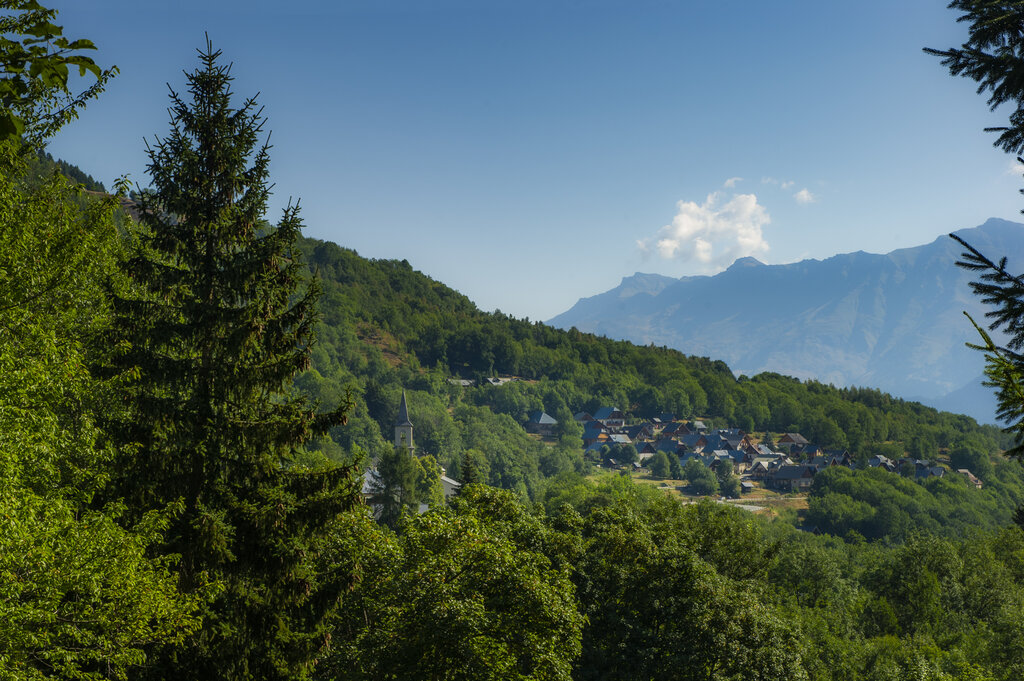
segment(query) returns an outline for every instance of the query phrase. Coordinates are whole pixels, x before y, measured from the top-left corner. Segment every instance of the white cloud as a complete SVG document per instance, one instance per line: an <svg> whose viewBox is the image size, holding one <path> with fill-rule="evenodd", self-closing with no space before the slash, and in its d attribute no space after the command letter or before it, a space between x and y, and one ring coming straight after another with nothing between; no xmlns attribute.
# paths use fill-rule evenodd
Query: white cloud
<svg viewBox="0 0 1024 681"><path fill-rule="evenodd" d="M815 202L816 198L808 189L804 188L794 194L794 198L798 203L803 204L807 204Z"/></svg>
<svg viewBox="0 0 1024 681"><path fill-rule="evenodd" d="M1024 174L1024 165L1020 161L1016 161L1010 163L1007 169L1006 174L1011 175L1020 175Z"/></svg>
<svg viewBox="0 0 1024 681"><path fill-rule="evenodd" d="M680 201L671 224L663 226L653 237L637 241L637 245L644 254L655 253L662 258L697 263L702 271L713 271L729 265L738 257L763 255L770 249L762 234L762 227L770 223L770 217L766 209L758 203L755 194L733 194L724 204L721 194L717 192L709 195L702 204L690 201Z"/></svg>
<svg viewBox="0 0 1024 681"><path fill-rule="evenodd" d="M766 176L761 179L762 184L777 186L783 190L788 190L794 187L796 183L792 180L781 180L770 176Z"/></svg>
<svg viewBox="0 0 1024 681"><path fill-rule="evenodd" d="M740 177L731 177L724 182L723 187L728 188L733 188L739 182L744 179Z"/></svg>

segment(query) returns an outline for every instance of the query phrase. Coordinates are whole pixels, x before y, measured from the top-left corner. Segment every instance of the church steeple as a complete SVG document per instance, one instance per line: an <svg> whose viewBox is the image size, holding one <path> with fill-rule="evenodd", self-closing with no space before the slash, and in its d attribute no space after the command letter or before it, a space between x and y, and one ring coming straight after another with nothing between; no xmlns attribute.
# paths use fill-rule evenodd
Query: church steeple
<svg viewBox="0 0 1024 681"><path fill-rule="evenodd" d="M413 425L409 418L405 391L403 390L398 413L395 424L395 446L405 448L412 454L414 450L413 439Z"/></svg>

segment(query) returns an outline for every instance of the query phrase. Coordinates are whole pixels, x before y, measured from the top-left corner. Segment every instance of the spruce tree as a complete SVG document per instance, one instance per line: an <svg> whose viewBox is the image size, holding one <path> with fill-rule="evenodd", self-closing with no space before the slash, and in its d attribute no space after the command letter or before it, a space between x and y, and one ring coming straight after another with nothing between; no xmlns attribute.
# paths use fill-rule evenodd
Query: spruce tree
<svg viewBox="0 0 1024 681"><path fill-rule="evenodd" d="M460 468L460 481L462 488L471 484L479 484L484 482L477 465L469 451L466 451L463 456Z"/></svg>
<svg viewBox="0 0 1024 681"><path fill-rule="evenodd" d="M397 528L402 518L404 510L415 511L418 505L417 482L419 467L409 450L404 447L394 447L381 455L377 464L376 473L371 482L371 502L376 508L376 514L379 521L393 529Z"/></svg>
<svg viewBox="0 0 1024 681"><path fill-rule="evenodd" d="M952 75L967 77L978 83L977 92L989 94L988 104L992 110L1009 105L1008 125L985 129L999 134L994 144L1005 151L1017 155L1018 163L1024 163L1024 16L1024 4L1018 0L953 0L948 7L964 12L957 21L969 24L969 38L961 47L942 50L924 48L927 53L940 57ZM951 236L965 248L957 265L978 274L978 280L971 284L972 290L990 306L988 330L1001 330L1008 336L1005 345L1001 345L975 320L971 320L979 331L981 342L972 346L985 353L987 384L997 389L998 417L1008 424L1007 430L1016 436L1016 445L1007 452L1008 456L1024 460L1024 276L1010 271L1005 257L989 257L956 235ZM1018 514L1017 521L1024 526L1024 508Z"/></svg>
<svg viewBox="0 0 1024 681"><path fill-rule="evenodd" d="M187 75L188 99L171 90L171 132L148 147L151 190L143 193L136 249L124 265L135 284L131 293L114 294L115 342L122 351L111 362L110 370L137 376L125 416L109 423L111 434L127 453L110 493L127 504L129 523L151 511L169 508L174 514L160 552L177 557L179 589L206 597L202 633L182 647L151 650L147 679L287 679L304 677L329 639L326 622L347 582L345 575L324 575L313 568L329 526L358 499L349 469L326 465L315 471L294 464L294 454L312 438L343 422L347 404L324 415L290 391L294 375L308 366L319 291L315 280L307 282L296 246L301 224L297 204L288 206L276 227L267 224L269 144L260 140L265 119L253 98L234 108L230 73L208 41L198 69Z"/></svg>

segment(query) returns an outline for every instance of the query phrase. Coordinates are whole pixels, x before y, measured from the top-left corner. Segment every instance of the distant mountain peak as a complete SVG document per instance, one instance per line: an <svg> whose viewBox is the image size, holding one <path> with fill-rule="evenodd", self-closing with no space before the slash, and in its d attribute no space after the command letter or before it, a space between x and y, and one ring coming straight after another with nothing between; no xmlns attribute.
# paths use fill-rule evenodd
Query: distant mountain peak
<svg viewBox="0 0 1024 681"><path fill-rule="evenodd" d="M618 288L584 299L549 323L643 344L667 345L689 354L725 360L734 371L751 376L767 370L839 385L872 386L906 399L940 400L946 396L975 399L976 391L959 390L975 383L984 358L963 345L976 340L974 329L963 319L962 310L982 319L987 309L969 288L973 274L955 266L961 246L943 234L931 243L877 254L860 251L794 263L767 265L750 256L737 259L725 272L713 275L675 278L641 274L625 278ZM1024 225L994 218L979 226L954 232L991 257L1008 257L1011 267L1024 268ZM942 405L991 421L991 404L950 402Z"/></svg>
<svg viewBox="0 0 1024 681"><path fill-rule="evenodd" d="M668 286L676 282L676 279L659 274L636 272L633 276L624 276L618 288L619 298L627 298L641 293L645 293L651 295L655 295Z"/></svg>
<svg viewBox="0 0 1024 681"><path fill-rule="evenodd" d="M747 256L736 259L727 271L730 270L755 267L762 267L766 266L764 263L751 256Z"/></svg>

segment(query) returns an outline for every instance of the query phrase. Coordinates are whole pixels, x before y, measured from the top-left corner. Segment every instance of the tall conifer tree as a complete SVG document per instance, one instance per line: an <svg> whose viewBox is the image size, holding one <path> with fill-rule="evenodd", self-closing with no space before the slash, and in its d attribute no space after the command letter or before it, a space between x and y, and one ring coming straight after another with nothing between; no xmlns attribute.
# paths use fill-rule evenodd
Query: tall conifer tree
<svg viewBox="0 0 1024 681"><path fill-rule="evenodd" d="M985 129L999 134L994 144L1005 151L1016 155L1019 163L1024 163L1024 3L1019 0L953 0L948 7L963 12L957 21L969 24L969 39L959 48L940 50L925 47L925 52L940 57L952 75L967 77L978 83L977 92L989 94L988 104L992 110L1009 105L1008 125ZM1015 435L1016 445L1006 454L1024 461L1024 276L1010 271L1005 257L990 258L953 233L949 235L965 248L957 265L979 274L979 280L971 283L972 290L991 308L985 315L990 318L989 331L1002 330L1009 339L1003 347L975 320L982 342L972 346L985 352L987 384L997 389L998 407L997 416L1007 424L1007 430ZM1017 513L1017 522L1024 526L1024 506Z"/></svg>
<svg viewBox="0 0 1024 681"><path fill-rule="evenodd" d="M112 370L133 372L138 378L127 416L110 427L129 455L123 463L112 493L125 500L133 516L170 506L176 514L161 550L178 556L179 588L208 596L202 634L183 648L151 651L150 677L171 679L283 679L303 677L329 639L324 624L346 582L344 576L322 574L312 568L325 529L358 498L348 470L337 466L313 471L293 465L293 453L306 442L345 420L345 406L324 415L290 392L293 376L308 365L319 292L315 280L306 284L295 244L301 227L297 205L289 205L275 228L263 221L268 198L268 143L259 143L265 119L253 98L233 108L230 70L208 42L199 68L188 76L188 100L171 90L171 132L148 149L152 189L142 200L137 251L125 265L137 286L133 294L114 296L117 338L126 349L113 362Z"/></svg>

